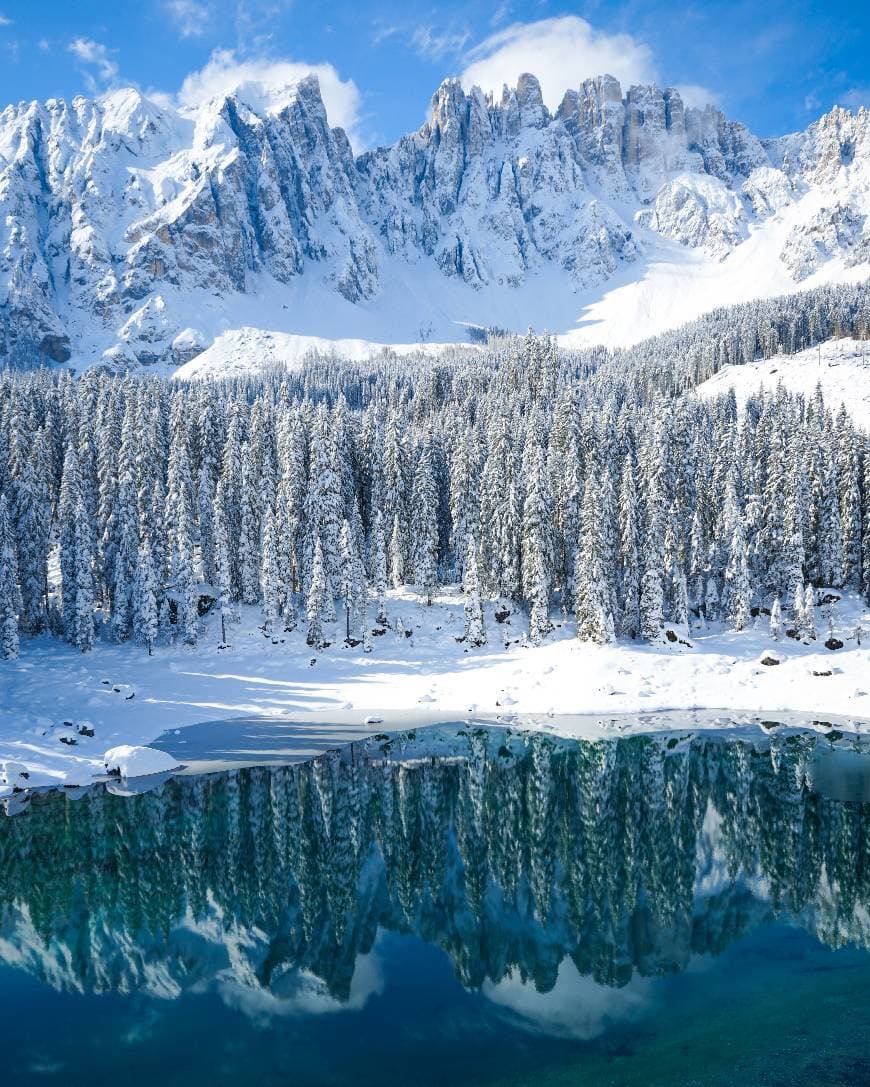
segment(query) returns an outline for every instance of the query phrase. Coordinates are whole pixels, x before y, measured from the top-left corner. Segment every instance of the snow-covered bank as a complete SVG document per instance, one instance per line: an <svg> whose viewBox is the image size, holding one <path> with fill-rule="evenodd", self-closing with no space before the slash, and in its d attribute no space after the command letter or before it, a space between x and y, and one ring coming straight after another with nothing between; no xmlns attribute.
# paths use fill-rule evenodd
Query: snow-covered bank
<svg viewBox="0 0 870 1087"><path fill-rule="evenodd" d="M490 606L486 610L489 644L468 652L456 639L463 629L461 596L444 594L428 609L412 592L394 592L387 603L392 621L400 619L410 638L392 631L373 639L371 653L334 644L318 654L306 646L302 630L270 640L259 631L254 608L229 633L230 647L219 650L219 621L212 616L197 647L158 646L151 658L138 646L101 643L89 655L51 638L23 639L20 660L0 662L0 759L26 764L32 785L68 782L78 784L90 773L102 774L104 753L114 745L147 743L166 732L205 722L252 716L282 724L284 739L291 720L304 732L317 724L317 743L346 741L367 733L470 717L513 721L565 735L581 735L588 726L579 716L716 710L691 720L692 727L727 725L730 712L740 721L777 713L805 714L822 721L838 719L836 727L870 731L870 654L870 610L854 595L840 602L834 622L841 649L826 650L823 617L817 615L818 642L771 641L764 616L755 628L736 633L714 628L692 634L691 645L628 643L602 647L575 639L573 621L565 621L544 646L525 645L525 616L513 615L509 624L497 624ZM623 720L598 729L599 735L632 727ZM772 653L782 662L776 666L760 662ZM674 727L676 718L664 715L660 727Z"/></svg>

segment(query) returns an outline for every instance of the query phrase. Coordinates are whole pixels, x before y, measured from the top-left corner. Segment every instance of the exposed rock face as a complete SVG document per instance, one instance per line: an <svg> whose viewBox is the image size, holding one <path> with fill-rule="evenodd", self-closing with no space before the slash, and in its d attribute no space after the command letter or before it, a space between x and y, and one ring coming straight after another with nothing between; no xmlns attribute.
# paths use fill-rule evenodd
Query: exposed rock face
<svg viewBox="0 0 870 1087"><path fill-rule="evenodd" d="M870 259L867 219L870 113L835 109L801 134L763 143L713 108L686 108L675 88L631 87L626 94L610 75L587 80L550 115L535 76L525 75L497 100L448 79L433 96L430 120L417 132L355 158L344 131L330 128L315 78L302 79L278 107L262 108L257 96L240 92L185 113L162 108L129 89L99 99L22 104L0 112L0 366L65 361L72 353L101 353L116 366L188 357L208 340L195 328L196 299L226 300L309 280L355 306L377 297L417 266L473 287L516 287L549 270L578 290L594 287L654 246L656 234L722 259L747 238L753 223L774 218L813 193L819 200L789 231L781 261L797 281L834 259L850 265Z"/></svg>

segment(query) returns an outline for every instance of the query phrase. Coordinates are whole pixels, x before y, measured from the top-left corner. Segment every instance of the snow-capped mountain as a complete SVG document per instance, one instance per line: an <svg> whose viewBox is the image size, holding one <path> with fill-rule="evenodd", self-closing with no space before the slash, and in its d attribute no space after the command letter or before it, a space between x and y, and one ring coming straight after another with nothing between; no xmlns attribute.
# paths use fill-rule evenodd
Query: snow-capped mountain
<svg viewBox="0 0 870 1087"><path fill-rule="evenodd" d="M639 338L718 304L837 278L867 275L870 251L870 112L836 108L798 135L762 141L714 108L686 108L675 89L621 86L609 75L587 80L550 114L534 76L525 75L498 100L449 79L435 92L428 123L392 146L355 155L343 130L330 127L315 77L305 78L277 97L252 84L190 111L161 107L130 88L92 99L19 104L0 113L0 364L27 365L43 360L130 364L188 361L222 333L248 326L280 332L399 341L466 339L465 323L571 331L581 317L588 323L573 336L615 338L606 325L617 309L621 336Z"/></svg>

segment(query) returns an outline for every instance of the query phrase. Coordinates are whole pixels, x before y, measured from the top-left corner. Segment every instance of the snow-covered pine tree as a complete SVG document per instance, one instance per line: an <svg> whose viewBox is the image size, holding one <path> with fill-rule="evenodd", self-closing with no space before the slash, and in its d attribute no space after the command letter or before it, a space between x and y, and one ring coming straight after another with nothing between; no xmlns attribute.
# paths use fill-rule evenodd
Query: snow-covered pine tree
<svg viewBox="0 0 870 1087"><path fill-rule="evenodd" d="M71 642L84 653L93 648L95 630L94 625L94 547L92 530L93 514L80 490L76 497L73 514L74 522L73 532L74 550L73 582L74 590Z"/></svg>
<svg viewBox="0 0 870 1087"><path fill-rule="evenodd" d="M366 592L365 571L357 533L353 529L346 518L342 525L340 542L341 552L340 592L345 605L345 625L346 643L351 644L362 642L365 631Z"/></svg>
<svg viewBox="0 0 870 1087"><path fill-rule="evenodd" d="M671 621L673 625L687 633L689 624L689 609L687 580L682 561L678 559L671 568Z"/></svg>
<svg viewBox="0 0 870 1087"><path fill-rule="evenodd" d="M215 572L221 616L222 636L221 640L223 645L227 643L226 624L237 619L233 605L232 574L224 493L224 482L221 478L216 487L213 522L215 555Z"/></svg>
<svg viewBox="0 0 870 1087"><path fill-rule="evenodd" d="M324 626L332 609L331 604L332 591L326 569L322 547L319 537L315 539L311 572L311 578L306 600L306 612L308 623L307 644L320 649L324 643Z"/></svg>
<svg viewBox="0 0 870 1087"><path fill-rule="evenodd" d="M165 512L168 582L176 607L176 633L189 645L195 644L198 636L198 592L194 565L192 493L193 489L186 443L180 439L170 448Z"/></svg>
<svg viewBox="0 0 870 1087"><path fill-rule="evenodd" d="M427 435L422 444L415 470L411 509L411 521L414 546L414 579L417 589L425 599L427 606L431 603L438 576L438 493L431 439Z"/></svg>
<svg viewBox="0 0 870 1087"><path fill-rule="evenodd" d="M450 475L450 503L451 531L450 544L453 554L456 577L460 581L464 581L464 564L469 551L468 542L478 532L480 500L478 452L476 446L476 434L465 419L461 419L465 429L455 437L456 450L451 464Z"/></svg>
<svg viewBox="0 0 870 1087"><path fill-rule="evenodd" d="M815 593L813 587L808 584L805 589L800 636L806 640L815 640L817 636L815 620Z"/></svg>
<svg viewBox="0 0 870 1087"><path fill-rule="evenodd" d="M578 639L604 644L610 639L613 625L609 609L609 598L603 570L603 558L604 550L602 513L599 502L600 493L593 474L594 466L585 480L580 525L580 543L576 555L573 582L575 588L574 605Z"/></svg>
<svg viewBox="0 0 870 1087"><path fill-rule="evenodd" d="M18 567L8 501L4 493L0 493L0 657L7 659L17 658L19 653L19 636L18 632L20 599L18 581Z"/></svg>
<svg viewBox="0 0 870 1087"><path fill-rule="evenodd" d="M388 620L386 608L387 574L387 547L381 510L377 509L375 513L371 532L370 555L370 579L376 604L376 621L379 626L386 627Z"/></svg>
<svg viewBox="0 0 870 1087"><path fill-rule="evenodd" d="M619 508L619 557L621 569L620 622L621 633L633 639L640 635L640 567L638 537L637 495L635 481L635 468L631 454L626 454L620 479Z"/></svg>
<svg viewBox="0 0 870 1087"><path fill-rule="evenodd" d="M44 629L46 621L47 589L46 559L49 543L51 520L51 509L48 483L50 470L46 433L41 429L35 433L28 427L29 448L20 452L13 489L15 508L10 510L10 529L13 533L17 551L17 562L21 596L20 627L28 633L38 633Z"/></svg>
<svg viewBox="0 0 870 1087"><path fill-rule="evenodd" d="M477 559L477 549L474 539L469 537L467 545L467 551L464 567L464 577L463 586L465 594L464 609L464 640L473 647L479 647L485 644L487 639L479 583L479 573Z"/></svg>
<svg viewBox="0 0 870 1087"><path fill-rule="evenodd" d="M725 588L723 598L728 617L734 630L741 631L748 625L751 614L752 589L749 574L748 552L741 511L738 504L733 469L727 480L724 513L724 522L729 533L727 566L725 570L724 579Z"/></svg>
<svg viewBox="0 0 870 1087"><path fill-rule="evenodd" d="M258 603L260 596L261 541L260 522L259 496L256 484L256 473L255 450L251 443L245 443L242 454L242 474L239 494L240 514L239 557L239 574L241 599L244 604L251 605Z"/></svg>
<svg viewBox="0 0 870 1087"><path fill-rule="evenodd" d="M531 447L526 456L527 472L525 500L523 506L522 533L522 575L523 591L529 610L529 635L533 644L539 644L552 630L549 609L551 566L550 526L552 522L552 505L544 470L542 448L532 434L529 439Z"/></svg>
<svg viewBox="0 0 870 1087"><path fill-rule="evenodd" d="M58 507L58 537L61 586L62 628L66 638L72 642L75 622L76 530L76 508L81 486L77 455L74 445L70 444L65 449Z"/></svg>
<svg viewBox="0 0 870 1087"><path fill-rule="evenodd" d="M499 609L509 611L511 601L520 598L520 547L521 525L520 503L515 458L509 421L504 414L500 413L488 428L488 450L482 474L480 524L487 527L480 538L480 569L482 581L487 591L499 597Z"/></svg>
<svg viewBox="0 0 870 1087"><path fill-rule="evenodd" d="M715 577L711 576L707 578L704 602L704 610L705 618L709 621L718 621L720 617L720 597Z"/></svg>
<svg viewBox="0 0 870 1087"><path fill-rule="evenodd" d="M769 631L771 638L776 641L782 640L783 634L782 612L780 599L777 595L773 601L770 612Z"/></svg>
<svg viewBox="0 0 870 1087"><path fill-rule="evenodd" d="M401 587L405 582L403 533L401 527L398 513L393 518L392 530L390 535L388 556L391 582L395 588Z"/></svg>
<svg viewBox="0 0 870 1087"><path fill-rule="evenodd" d="M664 626L663 553L665 518L665 503L662 479L661 436L654 432L645 451L641 469L641 476L643 484L644 528L641 561L640 605L641 635L645 640L656 641L661 635Z"/></svg>
<svg viewBox="0 0 870 1087"><path fill-rule="evenodd" d="M316 409L311 437L311 447L306 514L309 535L308 552L313 557L314 537L320 541L326 575L333 586L337 584L340 574L340 539L341 525L344 515L344 501L341 485L341 476L337 466L337 452L331 432L331 415L321 402Z"/></svg>
<svg viewBox="0 0 870 1087"><path fill-rule="evenodd" d="M407 503L409 498L410 475L404 430L397 405L391 405L387 418L384 434L383 463L383 508L384 526L390 530L390 552L389 559L391 578L395 587L400 587L410 572L410 542L407 531L408 521Z"/></svg>
<svg viewBox="0 0 870 1087"><path fill-rule="evenodd" d="M147 648L148 656L152 655L154 645L157 639L159 625L157 583L150 540L145 536L139 546L138 559L134 582L134 604L133 629L136 639Z"/></svg>
<svg viewBox="0 0 870 1087"><path fill-rule="evenodd" d="M136 489L130 471L126 469L118 482L116 494L116 504L109 521L109 526L115 527L116 541L113 547L114 560L112 570L113 581L111 594L112 610L112 629L115 638L120 641L128 640L133 634L134 624L136 571L139 561L139 524Z"/></svg>
<svg viewBox="0 0 870 1087"><path fill-rule="evenodd" d="M265 632L270 635L274 633L275 625L280 613L282 596L279 584L277 530L275 510L270 506L265 509L260 574L260 592Z"/></svg>

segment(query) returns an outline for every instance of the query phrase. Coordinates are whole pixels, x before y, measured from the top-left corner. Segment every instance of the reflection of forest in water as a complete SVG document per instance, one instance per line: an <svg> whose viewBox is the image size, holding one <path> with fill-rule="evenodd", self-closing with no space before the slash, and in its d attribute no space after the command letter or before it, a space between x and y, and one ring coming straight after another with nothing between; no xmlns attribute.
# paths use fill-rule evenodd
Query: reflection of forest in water
<svg viewBox="0 0 870 1087"><path fill-rule="evenodd" d="M566 955L583 975L616 987L633 977L682 970L694 953L716 953L768 916L793 920L833 947L850 942L870 947L870 802L844 801L812 788L815 767L829 742L811 735L774 736L764 744L708 738L638 737L591 743L481 730L458 734L454 758L392 756L376 744L358 744L310 763L173 779L142 796L120 797L97 787L77 799L59 792L33 797L28 815L0 820L0 954L57 987L99 991L139 989L169 997L227 970L242 985L281 992L283 980L300 969L315 975L336 1000L349 999L356 958L372 949L379 928L412 933L447 952L461 981L470 988L515 975L549 991Z"/></svg>

